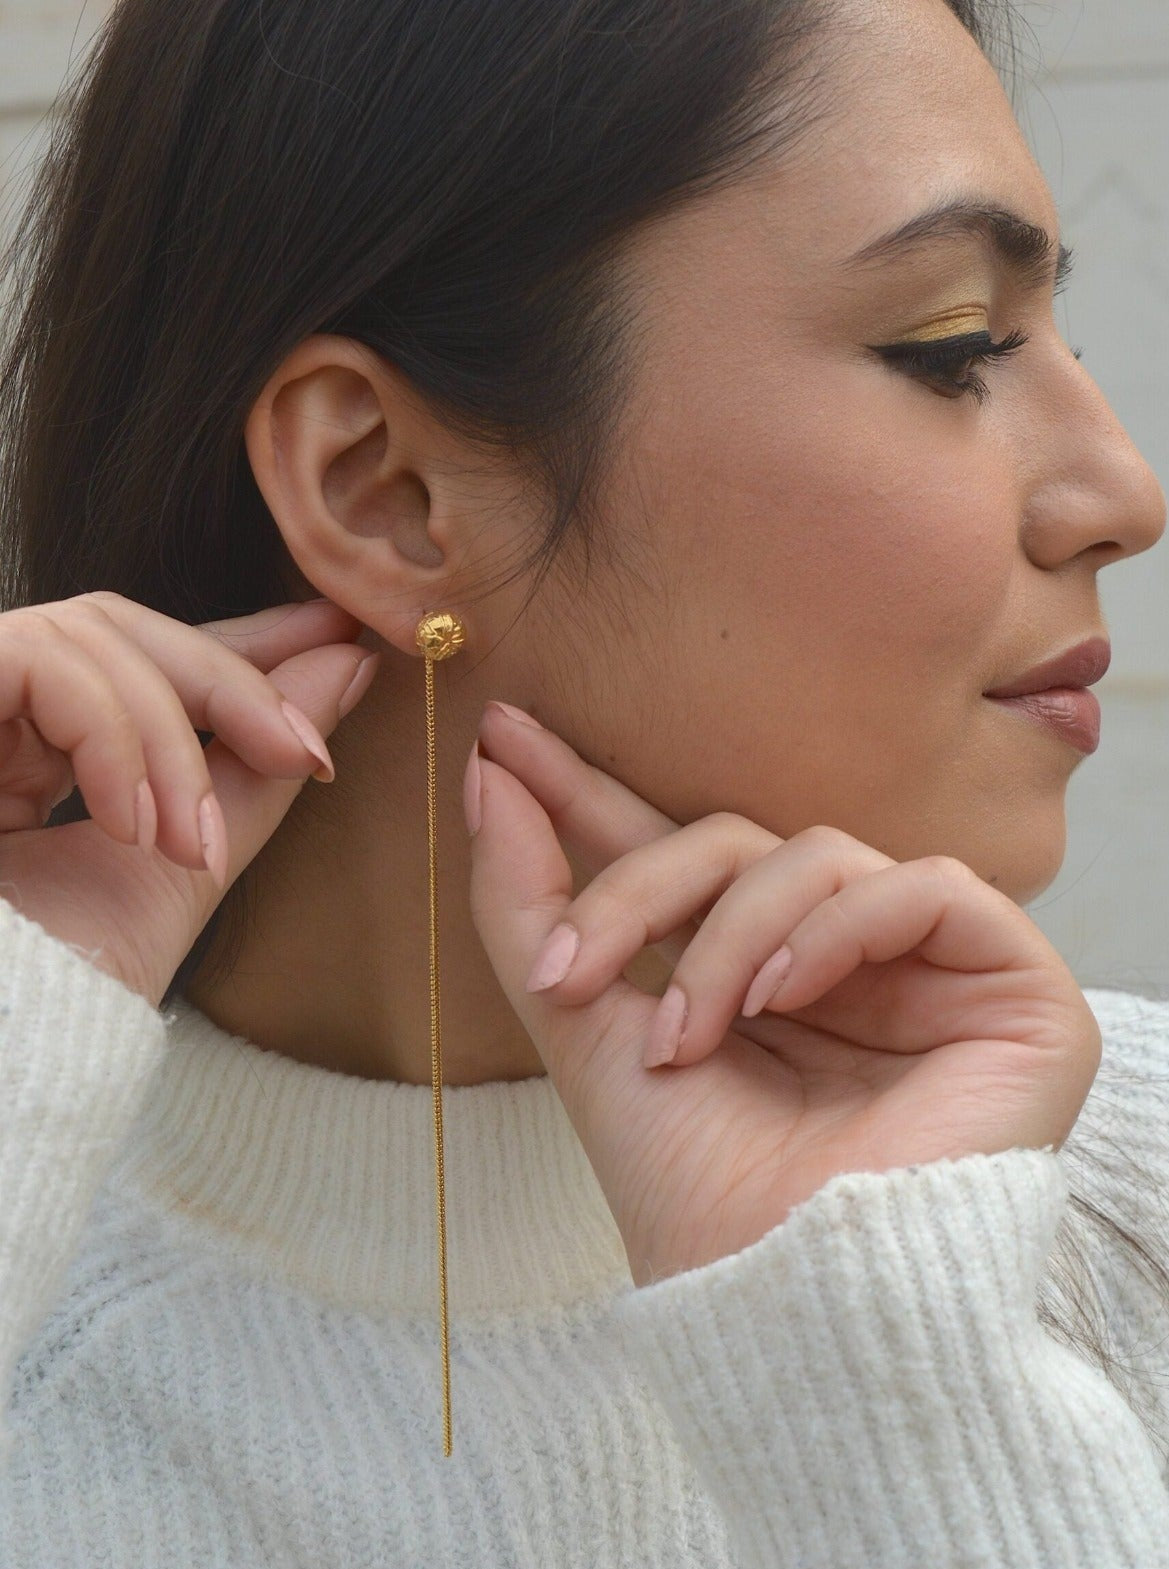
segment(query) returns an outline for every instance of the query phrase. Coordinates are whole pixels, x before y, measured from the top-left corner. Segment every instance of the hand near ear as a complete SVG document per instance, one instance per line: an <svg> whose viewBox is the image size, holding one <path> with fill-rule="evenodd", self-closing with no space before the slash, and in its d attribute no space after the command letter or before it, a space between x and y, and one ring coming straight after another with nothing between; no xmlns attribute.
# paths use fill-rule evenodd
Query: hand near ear
<svg viewBox="0 0 1169 1569"><path fill-rule="evenodd" d="M0 893L18 910L156 1004L228 887L270 838L311 773L332 777L327 751L313 726L328 733L368 688L378 658L354 642L361 624L329 601L280 606L243 617L194 628L113 593L97 593L0 614ZM91 819L46 828L50 808L77 786ZM202 750L195 730L214 730L215 738ZM300 712L283 711L285 698Z"/></svg>
<svg viewBox="0 0 1169 1569"><path fill-rule="evenodd" d="M884 1170L970 1154L1061 1146L1081 1110L1100 1062L1101 1040L1095 1017L1063 961L1022 910L963 864L940 856L900 864L834 828L813 827L784 841L743 817L721 812L680 827L603 771L589 766L559 737L489 704L480 726L481 819L472 841L471 913L498 978L556 1085L617 1221L637 1285L706 1264L754 1243L839 1172ZM621 973L648 943L676 965L667 998L648 997ZM576 939L557 946L568 972L539 991L541 953L552 932L565 926ZM561 838L596 876L575 900ZM684 1019L685 1029L671 1066L645 1066L643 1052L666 1045ZM474 810L474 761L468 767L466 803Z"/></svg>

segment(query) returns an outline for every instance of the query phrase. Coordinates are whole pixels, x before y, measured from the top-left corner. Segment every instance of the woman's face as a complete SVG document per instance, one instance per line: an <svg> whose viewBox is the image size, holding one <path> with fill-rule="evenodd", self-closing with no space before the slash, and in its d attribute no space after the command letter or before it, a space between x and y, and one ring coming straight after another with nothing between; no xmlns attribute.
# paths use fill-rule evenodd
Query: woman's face
<svg viewBox="0 0 1169 1569"><path fill-rule="evenodd" d="M487 698L516 703L678 823L734 810L785 838L815 824L835 825L900 861L934 853L956 856L1022 903L1052 880L1064 854L1066 785L1082 754L1054 732L984 696L1102 630L1098 569L1157 542L1165 523L1162 492L1054 326L1058 216L992 69L942 0L839 0L813 100L822 112L795 147L635 233L626 258L636 312L627 398L595 503L595 550L571 533L537 592L515 570L547 516L498 452L487 459L422 404L395 369L350 340L320 334L295 347L248 418L248 455L304 587L346 606L391 650L369 694L329 737L339 779L324 798L305 791L289 818L307 831L277 834L263 852L254 940L232 959L231 985L187 994L226 1026L296 1055L317 1038L331 1041L329 1067L428 1084L426 968L418 965L426 900L417 851L425 775L415 625L428 610L456 609L468 625L465 653L440 668L439 779L450 1037L475 1043L448 1061L450 1084L542 1072L538 1055L515 1021L475 930L466 896L471 847L463 826L463 769ZM1025 333L1026 345L989 363L950 365L928 341L983 334L983 344ZM663 961L647 948L630 979L664 990ZM921 363L876 352L910 340ZM309 905L286 897L294 879L313 883Z"/></svg>
<svg viewBox="0 0 1169 1569"><path fill-rule="evenodd" d="M1021 902L1050 882L1064 856L1064 788L1083 754L1051 730L983 696L1102 629L1097 570L1155 543L1165 527L1162 492L1054 324L1059 219L993 70L941 0L866 0L854 5L816 96L825 113L791 152L639 233L629 260L641 302L633 391L602 499L615 564L573 591L574 567L549 579L511 690L581 751L681 822L721 809L739 811L785 837L817 822L834 824L899 860L935 852L955 855ZM996 343L1019 331L1027 344L997 361L940 370L886 360L872 347L988 331ZM902 243L878 250L881 237L957 203ZM1026 224L1047 232L1051 252L1041 255ZM969 385L977 374L988 392L981 403ZM1013 215L992 223L974 208Z"/></svg>

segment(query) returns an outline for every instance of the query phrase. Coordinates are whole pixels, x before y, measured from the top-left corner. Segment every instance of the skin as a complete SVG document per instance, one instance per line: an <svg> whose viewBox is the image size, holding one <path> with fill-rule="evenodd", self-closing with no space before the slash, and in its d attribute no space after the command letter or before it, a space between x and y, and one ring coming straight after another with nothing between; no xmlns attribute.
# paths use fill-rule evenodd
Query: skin
<svg viewBox="0 0 1169 1569"><path fill-rule="evenodd" d="M642 311L632 389L599 495L604 540L587 580L574 543L518 621L526 581L495 587L541 528L543 508L515 472L451 435L391 367L348 339L313 336L287 356L252 409L245 437L254 473L289 550L291 591L325 595L358 617L383 658L371 691L330 736L337 782L308 785L253 865L255 917L230 976L190 984L187 997L223 1027L299 1059L367 1077L430 1083L423 666L413 632L424 613L453 608L468 626L465 649L437 670L443 1082L464 1085L544 1073L544 1065L501 988L468 909L470 852L462 805L463 767L487 699L515 703L676 823L735 811L782 838L829 823L895 860L952 855L1020 904L1053 880L1065 852L1065 787L1082 756L1049 731L987 701L983 694L1103 628L1096 573L1160 539L1166 507L1158 484L1055 326L1052 271L1025 282L974 233L937 240L876 266L850 262L859 249L940 201L963 197L1010 210L1059 237L1058 213L992 69L941 0L850 4L818 97L832 108L794 149L635 235L626 262ZM1018 354L982 368L990 398L952 397L880 359L870 345L982 328L1029 334ZM670 962L648 947L625 973L649 992L664 991Z"/></svg>

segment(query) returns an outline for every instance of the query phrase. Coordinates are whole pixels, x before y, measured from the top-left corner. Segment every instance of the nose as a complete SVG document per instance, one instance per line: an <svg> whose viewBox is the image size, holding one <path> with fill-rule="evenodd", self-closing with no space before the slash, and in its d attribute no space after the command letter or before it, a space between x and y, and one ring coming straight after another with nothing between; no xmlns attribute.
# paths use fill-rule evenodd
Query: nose
<svg viewBox="0 0 1169 1569"><path fill-rule="evenodd" d="M1097 568L1148 550L1160 540L1166 528L1166 496L1155 474L1132 441L1088 371L1061 344L1060 363L1044 399L1051 414L1043 433L1044 471L1032 492L1023 531L1023 546L1035 564L1052 570L1089 551Z"/></svg>

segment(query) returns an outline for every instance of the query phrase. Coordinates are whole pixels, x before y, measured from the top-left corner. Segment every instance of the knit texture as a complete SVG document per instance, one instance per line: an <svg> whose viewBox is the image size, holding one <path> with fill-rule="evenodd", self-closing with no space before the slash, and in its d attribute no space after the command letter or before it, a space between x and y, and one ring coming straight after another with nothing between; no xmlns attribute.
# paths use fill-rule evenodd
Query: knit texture
<svg viewBox="0 0 1169 1569"><path fill-rule="evenodd" d="M1038 1305L1059 1298L1069 1230L1068 1186L1089 1147L1137 1152L1159 1180L1143 1192L1098 1194L1136 1226L1155 1213L1169 1155L1169 1007L1112 992L1088 993L1105 1035L1105 1067L1068 1145L838 1176L750 1248L701 1268L634 1289L615 1222L549 1078L443 1088L454 1455L443 1456L432 1100L430 1087L360 1081L294 1062L225 1032L181 1000L165 1016L0 898L0 1370L4 1400L0 1546L2 1569L434 1569L1121 1569L1169 1569L1169 1476L1150 1424L1169 1441L1169 1326L1099 1249L1089 1255L1119 1346L1141 1346L1145 1417L1095 1366L1040 1325Z"/></svg>

